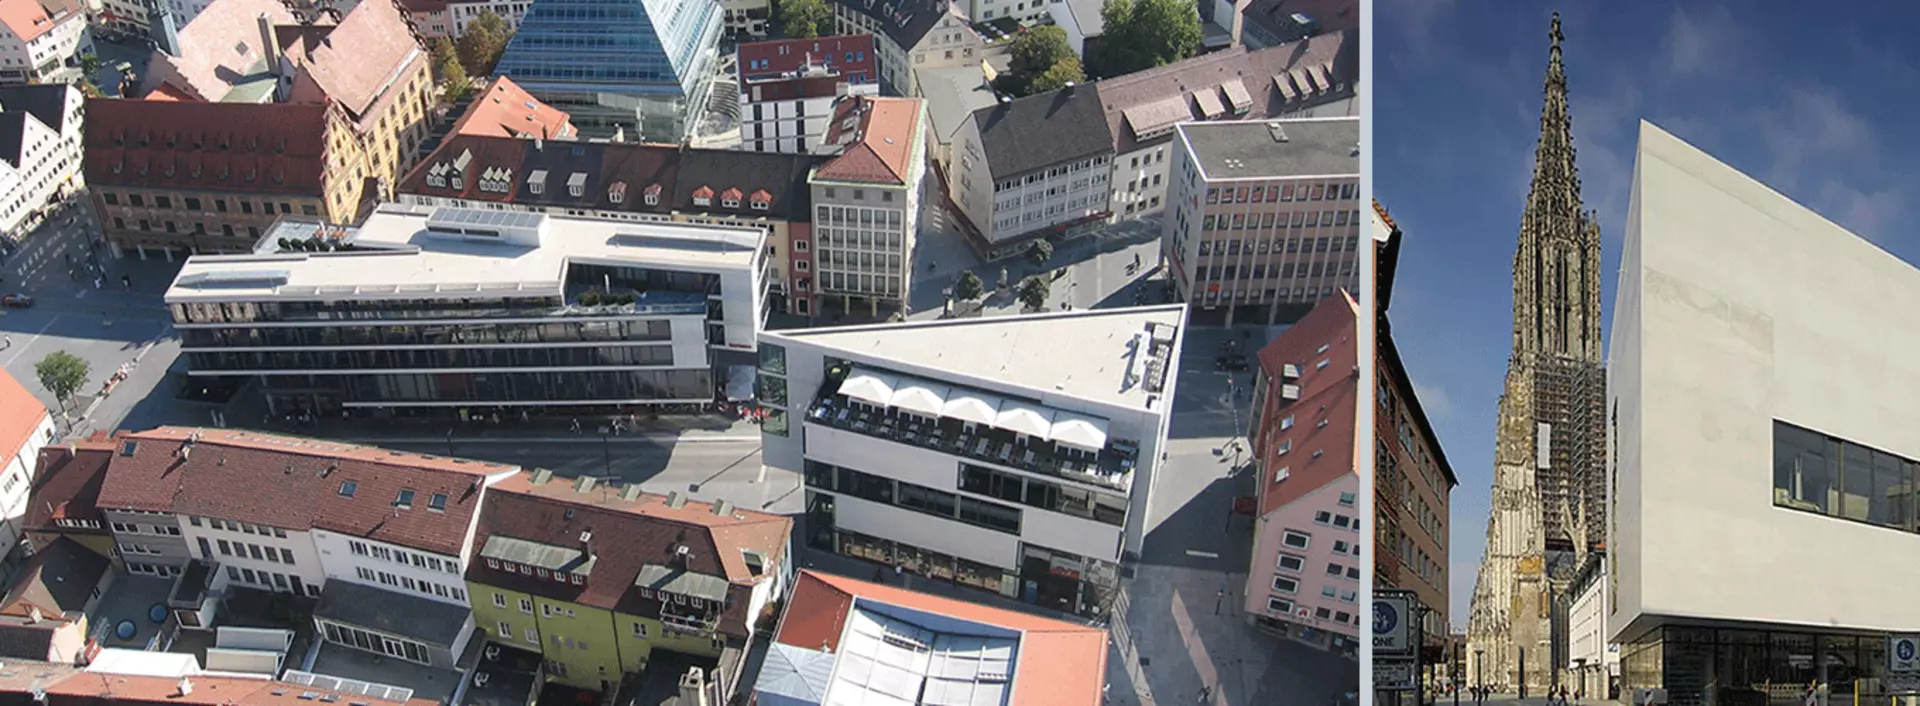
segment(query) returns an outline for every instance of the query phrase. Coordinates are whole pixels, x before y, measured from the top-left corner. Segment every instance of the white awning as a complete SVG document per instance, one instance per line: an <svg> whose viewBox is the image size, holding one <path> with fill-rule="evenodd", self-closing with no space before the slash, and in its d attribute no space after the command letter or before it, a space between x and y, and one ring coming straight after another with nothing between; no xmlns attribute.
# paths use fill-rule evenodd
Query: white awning
<svg viewBox="0 0 1920 706"><path fill-rule="evenodd" d="M1008 401L1002 404L993 424L997 428L1042 438L1047 438L1052 424L1054 412L1041 409L1018 402Z"/></svg>
<svg viewBox="0 0 1920 706"><path fill-rule="evenodd" d="M888 404L898 383L898 376L875 372L856 365L840 387L840 393L850 398L874 405L883 407Z"/></svg>
<svg viewBox="0 0 1920 706"><path fill-rule="evenodd" d="M1003 400L996 397L962 389L953 389L946 395L945 402L940 412L941 416L984 425L993 425Z"/></svg>
<svg viewBox="0 0 1920 706"><path fill-rule="evenodd" d="M1055 413L1049 437L1052 441L1090 451L1097 452L1105 448L1108 436L1108 424L1106 420L1061 411Z"/></svg>
<svg viewBox="0 0 1920 706"><path fill-rule="evenodd" d="M930 417L940 416L951 388L947 386L939 385L913 378L902 378L891 399L891 405L907 412Z"/></svg>

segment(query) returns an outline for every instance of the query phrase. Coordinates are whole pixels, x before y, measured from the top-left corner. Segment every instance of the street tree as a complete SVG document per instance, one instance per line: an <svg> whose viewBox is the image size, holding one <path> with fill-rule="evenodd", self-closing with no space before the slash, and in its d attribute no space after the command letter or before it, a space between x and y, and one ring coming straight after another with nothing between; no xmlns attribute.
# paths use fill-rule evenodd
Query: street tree
<svg viewBox="0 0 1920 706"><path fill-rule="evenodd" d="M1035 265L1044 266L1053 254L1054 250L1052 246L1048 241L1041 239L1034 242L1030 247L1028 251L1028 255Z"/></svg>
<svg viewBox="0 0 1920 706"><path fill-rule="evenodd" d="M90 372L90 366L86 361L65 351L57 351L50 354L35 364L34 368L37 377L45 389L54 394L61 407L62 417L66 416L71 398L85 383Z"/></svg>
<svg viewBox="0 0 1920 706"><path fill-rule="evenodd" d="M1080 60L1072 55L1061 59L1048 70L1033 78L1026 87L1029 94L1038 94L1059 89L1070 83L1083 83L1086 79Z"/></svg>
<svg viewBox="0 0 1920 706"><path fill-rule="evenodd" d="M434 75L438 84L443 87L446 98L451 101L458 100L471 92L471 79L460 59L453 41L445 37L435 37L430 45Z"/></svg>
<svg viewBox="0 0 1920 706"><path fill-rule="evenodd" d="M783 30L788 38L806 38L823 36L832 30L832 11L824 0L783 0L780 4L780 19Z"/></svg>
<svg viewBox="0 0 1920 706"><path fill-rule="evenodd" d="M1009 69L996 80L995 88L1005 94L1016 96L1032 95L1061 87L1065 81L1055 81L1043 87L1039 80L1064 60L1077 58L1062 28L1055 26L1041 26L1024 29L1009 45L1010 60Z"/></svg>
<svg viewBox="0 0 1920 706"><path fill-rule="evenodd" d="M1044 309L1051 293L1049 279L1039 275L1034 275L1021 280L1016 291L1016 298L1030 311L1038 311Z"/></svg>
<svg viewBox="0 0 1920 706"><path fill-rule="evenodd" d="M984 295L984 284L981 279L970 270L964 272L954 285L953 292L956 299L963 301L977 300Z"/></svg>
<svg viewBox="0 0 1920 706"><path fill-rule="evenodd" d="M489 76L512 36L503 19L490 10L484 10L470 22L465 31L459 38L455 45L459 61L469 76Z"/></svg>
<svg viewBox="0 0 1920 706"><path fill-rule="evenodd" d="M1161 66L1191 57L1200 45L1203 35L1197 10L1192 0L1107 0L1102 9L1105 47L1098 67L1102 76L1116 76Z"/></svg>
<svg viewBox="0 0 1920 706"><path fill-rule="evenodd" d="M90 51L83 53L80 57L80 64L87 81L91 82L95 79L98 73L103 66L103 60L96 54Z"/></svg>

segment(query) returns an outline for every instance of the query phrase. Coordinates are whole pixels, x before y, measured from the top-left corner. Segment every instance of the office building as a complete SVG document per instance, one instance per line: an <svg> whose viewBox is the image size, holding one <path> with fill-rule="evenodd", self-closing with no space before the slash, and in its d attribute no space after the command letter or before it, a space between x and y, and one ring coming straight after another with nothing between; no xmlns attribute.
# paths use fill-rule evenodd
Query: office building
<svg viewBox="0 0 1920 706"><path fill-rule="evenodd" d="M0 84L35 84L64 83L78 78L81 73L74 62L80 53L92 50L89 16L85 3L80 0L0 0Z"/></svg>
<svg viewBox="0 0 1920 706"><path fill-rule="evenodd" d="M1374 457L1376 549L1372 556L1375 587L1413 591L1423 618L1421 664L1442 666L1448 659L1451 566L1449 562L1450 491L1459 484L1394 339L1388 315L1403 233L1377 201L1369 214L1376 261L1375 292L1375 441Z"/></svg>
<svg viewBox="0 0 1920 706"><path fill-rule="evenodd" d="M1111 175L1112 145L1095 87L1068 86L1058 90L1000 102L974 111L970 123L962 125L953 140L945 185L975 249L991 260L1024 253L1036 240L1074 237L1098 230L1110 214L1108 179Z"/></svg>
<svg viewBox="0 0 1920 706"><path fill-rule="evenodd" d="M165 427L120 435L97 499L111 523L118 557L134 572L179 576L169 602L184 629L210 629L200 598L241 587L319 599L313 613L316 634L329 648L368 651L434 670L452 670L475 629L461 575L471 548L473 522L488 488L518 472L516 467L235 430Z"/></svg>
<svg viewBox="0 0 1920 706"><path fill-rule="evenodd" d="M1154 479L1160 469L1186 312L1179 305L1011 317L824 328L762 333L758 399L769 414L762 426L764 464L803 472L807 488L805 537L810 546L1076 614L1101 616L1113 607L1122 557L1141 546Z"/></svg>
<svg viewBox="0 0 1920 706"><path fill-rule="evenodd" d="M1258 519L1254 528L1252 562L1243 592L1247 621L1261 629L1337 653L1357 657L1362 586L1359 465L1366 437L1357 434L1359 342L1360 304L1342 289L1257 353L1259 370L1253 385L1248 434L1254 462Z"/></svg>
<svg viewBox="0 0 1920 706"><path fill-rule="evenodd" d="M927 169L925 102L919 99L852 96L835 101L821 150L834 156L814 169L809 177L814 214L812 246L796 240L790 250L797 286L794 297L798 313L824 314L836 305L840 313L853 313L859 301L870 317L878 317L883 308L905 314L914 273L913 259L921 209L922 183ZM811 288L804 277L810 269L815 274ZM810 289L814 302L805 300Z"/></svg>
<svg viewBox="0 0 1920 706"><path fill-rule="evenodd" d="M949 0L901 0L894 2L859 0L834 0L829 3L834 13L834 33L838 35L873 35L878 49L879 76L891 95L918 95L917 79L912 72L923 69L977 65L986 59L986 41L971 25L963 9Z"/></svg>
<svg viewBox="0 0 1920 706"><path fill-rule="evenodd" d="M183 258L196 253L246 253L281 215L298 215L330 222L349 222L358 206L358 184L327 168L340 141L326 106L315 104L247 104L89 99L86 110L85 166L90 194L103 231L116 256Z"/></svg>
<svg viewBox="0 0 1920 706"><path fill-rule="evenodd" d="M257 376L274 414L468 415L573 414L698 408L723 395L730 356L749 362L734 374L746 376L765 309L765 234L755 230L640 223L485 210L389 205L356 228L338 228L299 219L285 219L262 237L256 254L194 258L183 268L166 295L192 376Z"/></svg>
<svg viewBox="0 0 1920 706"><path fill-rule="evenodd" d="M1672 705L1761 698L1760 687L1803 690L1817 680L1825 704L1851 702L1856 681L1887 677L1887 637L1920 622L1920 608L1905 598L1920 569L1905 558L1920 550L1916 527L1914 411L1900 393L1920 370L1904 352L1920 327L1908 302L1920 289L1915 267L1651 124L1641 123L1609 340L1607 439L1614 445L1607 512L1608 630L1621 647L1622 689L1664 688Z"/></svg>
<svg viewBox="0 0 1920 706"><path fill-rule="evenodd" d="M753 691L753 703L763 706L817 706L846 703L1053 704L1060 706L1098 706L1106 701L1107 634L1103 629L1029 615L809 570L801 573L788 608L784 613Z"/></svg>
<svg viewBox="0 0 1920 706"><path fill-rule="evenodd" d="M530 4L494 72L510 78L543 101L568 113L585 133L600 138L624 132L626 136L654 142L679 143L690 135L714 83L724 13L714 0L672 0L662 3L645 3L640 0L547 0Z"/></svg>
<svg viewBox="0 0 1920 706"><path fill-rule="evenodd" d="M326 210L337 223L352 222L390 195L400 176L410 169L427 134L427 117L436 97L429 69L429 55L415 35L403 10L391 0L360 3L344 14L320 12L335 23L314 21L314 12L298 11L276 0L216 0L178 31L177 42L160 41L141 87L145 102L188 101L225 105L275 103L326 107L325 162L304 169L324 173L295 177L301 181L342 181ZM213 141L222 133L263 129L246 121L259 116L215 110L191 126L197 142ZM302 134L319 132L303 126ZM191 169L191 158L181 168Z"/></svg>
<svg viewBox="0 0 1920 706"><path fill-rule="evenodd" d="M650 669L685 663L703 665L703 680L713 685L702 702L728 703L738 684L747 644L794 582L789 539L793 521L789 518L719 503L690 503L677 492L665 497L643 493L637 483L618 487L586 477L569 482L543 470L503 482L491 491L478 521L472 562L465 573L479 624L491 642L542 653L547 681L610 695L622 693Z"/></svg>
<svg viewBox="0 0 1920 706"><path fill-rule="evenodd" d="M1095 84L1112 139L1114 152L1110 203L1114 219L1160 215L1170 203L1171 161L1177 149L1175 127L1190 122L1360 116L1355 92L1359 73L1359 33L1355 31L1321 36L1263 50L1228 49L1129 74L1103 79ZM1073 3L1054 3L1056 9Z"/></svg>
<svg viewBox="0 0 1920 706"><path fill-rule="evenodd" d="M1175 209L1166 219L1162 253L1177 294L1195 308L1197 318L1226 323L1289 323L1342 288L1352 292L1358 287L1360 258L1372 255L1360 247L1361 214L1359 198L1359 120L1355 118L1182 124L1176 128L1168 196Z"/></svg>
<svg viewBox="0 0 1920 706"><path fill-rule="evenodd" d="M82 164L83 112L84 96L76 86L58 83L46 85L0 86L0 234L21 239L48 216L70 194L83 184Z"/></svg>
<svg viewBox="0 0 1920 706"><path fill-rule="evenodd" d="M834 108L839 99L851 95L878 96L879 76L873 35L862 35L780 40L743 44L737 50L740 81L741 150L796 154L817 153L834 115Z"/></svg>

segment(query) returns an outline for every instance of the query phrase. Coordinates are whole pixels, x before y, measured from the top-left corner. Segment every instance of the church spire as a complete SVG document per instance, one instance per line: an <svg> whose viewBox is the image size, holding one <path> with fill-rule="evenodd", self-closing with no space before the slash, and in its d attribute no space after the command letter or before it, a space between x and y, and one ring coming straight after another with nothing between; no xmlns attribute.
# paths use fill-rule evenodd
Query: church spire
<svg viewBox="0 0 1920 706"><path fill-rule="evenodd" d="M1598 359L1598 329L1597 290L1598 276L1598 237L1582 207L1581 186L1577 172L1561 44L1563 39L1558 13L1554 13L1549 34L1550 45L1534 170L1514 262L1514 354L1543 353Z"/></svg>

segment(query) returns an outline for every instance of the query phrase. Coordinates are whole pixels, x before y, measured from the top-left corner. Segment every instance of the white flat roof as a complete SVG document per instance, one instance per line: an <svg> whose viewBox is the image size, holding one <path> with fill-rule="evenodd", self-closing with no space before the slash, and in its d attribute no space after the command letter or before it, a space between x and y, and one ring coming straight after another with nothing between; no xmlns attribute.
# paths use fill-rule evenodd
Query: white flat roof
<svg viewBox="0 0 1920 706"><path fill-rule="evenodd" d="M1170 408L1177 361L1161 360L1160 391L1150 391L1146 383L1150 361L1146 346L1135 352L1135 334L1146 334L1151 325L1178 338L1185 321L1185 305L1168 305L1021 315L803 329L761 333L763 339L777 344L790 341L921 367L931 372L900 370L939 382L962 382L962 378L945 378L940 372L964 377L966 385L1042 398L1048 393L1143 409L1149 396L1159 397L1153 409L1164 414Z"/></svg>
<svg viewBox="0 0 1920 706"><path fill-rule="evenodd" d="M766 236L759 229L606 220L553 215L389 204L381 207L351 234L351 252L196 256L189 259L166 294L167 302L259 300L263 299L316 300L396 298L459 298L517 293L529 296L554 295L562 290L566 265L571 262L717 274L726 271L750 271ZM506 237L476 237L447 232L440 224L450 223L477 229L510 231Z"/></svg>

